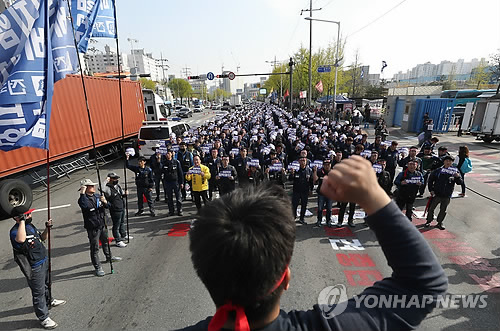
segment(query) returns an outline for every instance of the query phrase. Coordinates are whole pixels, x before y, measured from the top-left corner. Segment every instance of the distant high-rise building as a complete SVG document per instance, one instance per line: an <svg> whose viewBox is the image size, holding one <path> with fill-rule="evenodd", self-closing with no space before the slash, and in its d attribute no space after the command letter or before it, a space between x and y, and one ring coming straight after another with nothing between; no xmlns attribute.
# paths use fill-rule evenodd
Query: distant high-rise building
<svg viewBox="0 0 500 331"><path fill-rule="evenodd" d="M231 93L231 80L228 78L223 78L222 84L220 88L230 93ZM222 74L225 75L229 74L231 72L229 71L223 71Z"/></svg>
<svg viewBox="0 0 500 331"><path fill-rule="evenodd" d="M87 69L90 73L118 72L118 57L116 53L111 51L111 49L107 44L105 47L105 52L95 53L93 54L87 53L85 57L85 61ZM126 62L126 54L122 54L120 57L121 71L124 72L129 71L129 68Z"/></svg>
<svg viewBox="0 0 500 331"><path fill-rule="evenodd" d="M149 74L151 80L155 81L159 81L163 79L162 69L157 65L159 64L157 60L153 58L152 53L145 53L144 49L133 49L131 53L127 55L128 63L129 68L137 68L137 74Z"/></svg>

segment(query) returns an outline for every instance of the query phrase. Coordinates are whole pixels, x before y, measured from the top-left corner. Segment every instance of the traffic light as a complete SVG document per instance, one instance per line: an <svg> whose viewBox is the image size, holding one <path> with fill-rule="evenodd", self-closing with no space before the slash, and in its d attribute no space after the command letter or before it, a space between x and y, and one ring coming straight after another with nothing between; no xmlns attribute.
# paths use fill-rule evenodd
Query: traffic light
<svg viewBox="0 0 500 331"><path fill-rule="evenodd" d="M200 76L188 76L188 80L196 79L200 79Z"/></svg>
<svg viewBox="0 0 500 331"><path fill-rule="evenodd" d="M216 75L216 78L228 78L228 75L226 74L222 74L220 75Z"/></svg>

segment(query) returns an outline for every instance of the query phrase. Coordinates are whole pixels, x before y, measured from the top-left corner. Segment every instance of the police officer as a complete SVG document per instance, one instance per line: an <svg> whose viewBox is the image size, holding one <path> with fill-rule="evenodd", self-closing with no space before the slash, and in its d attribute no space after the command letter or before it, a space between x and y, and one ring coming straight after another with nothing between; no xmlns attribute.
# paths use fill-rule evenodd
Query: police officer
<svg viewBox="0 0 500 331"><path fill-rule="evenodd" d="M229 164L229 157L227 154L222 157L221 165L217 169L216 179L219 190L221 196L225 194L229 193L235 189L235 182L237 174L235 167Z"/></svg>
<svg viewBox="0 0 500 331"><path fill-rule="evenodd" d="M265 169L265 179L283 188L285 188L286 176L285 171L284 164L280 162L280 159L276 158L272 158L270 161L271 163L269 167ZM274 169L273 167L274 167L279 164L281 164L281 170Z"/></svg>
<svg viewBox="0 0 500 331"><path fill-rule="evenodd" d="M185 174L188 172L189 168L193 166L193 154L190 152L186 150L186 143L182 141L179 145L179 149L176 154L174 158L180 162L183 173ZM186 188L184 184L181 189L182 197L183 200L187 199L186 198Z"/></svg>
<svg viewBox="0 0 500 331"><path fill-rule="evenodd" d="M399 156L399 152L397 149L398 145L398 141L392 141L391 145L385 152L381 157L387 161L386 164L386 168L385 170L389 172L391 176L391 182L393 182L395 178L395 173L397 165L398 167Z"/></svg>
<svg viewBox="0 0 500 331"><path fill-rule="evenodd" d="M169 212L168 216L174 216L174 208L173 197L175 194L177 213L178 216L182 216L182 203L180 190L184 185L184 174L180 162L177 160L173 159L173 151L169 149L165 157L162 170L164 191L167 197Z"/></svg>
<svg viewBox="0 0 500 331"><path fill-rule="evenodd" d="M429 177L428 188L431 194L432 199L429 208L426 220L425 227L429 227L434 218L434 211L438 204L440 204L440 210L437 219L437 228L444 231L445 227L442 224L446 215L446 209L450 202L451 197L454 190L454 185L456 184L460 185L462 181L459 171L455 168L451 168L454 158L448 155L443 158L443 166L433 171Z"/></svg>
<svg viewBox="0 0 500 331"><path fill-rule="evenodd" d="M110 214L113 224L112 230L115 241L117 247L121 247L122 248L128 245L123 241L127 236L125 225L125 203L124 198L128 192L124 192L121 187L118 183L120 177L116 173L112 172L108 174L108 181L103 189L103 193L107 201L109 206ZM133 237L128 236L128 239L132 239Z"/></svg>
<svg viewBox="0 0 500 331"><path fill-rule="evenodd" d="M153 172L156 196L155 200L156 202L160 201L160 183L162 179L162 175L163 161L164 158L159 152L160 145L158 144L153 147L153 151L156 152L151 156L149 161L149 165ZM166 199L166 193L165 195L165 201Z"/></svg>
<svg viewBox="0 0 500 331"><path fill-rule="evenodd" d="M146 158L142 156L138 157L138 162L139 166L130 165L129 160L129 156L127 153L126 158L126 167L135 173L135 183L137 187L138 205L138 210L135 215L136 216L142 215L144 211L143 204L143 195L146 199L150 210L150 215L154 217L155 213L154 204L152 198L152 193L154 182L152 169L146 166Z"/></svg>
<svg viewBox="0 0 500 331"><path fill-rule="evenodd" d="M289 179L293 181L293 185L292 204L293 215L296 216L298 206L300 201L301 207L299 223L305 225L306 223L304 219L306 211L308 198L313 188L313 181L312 172L311 168L307 166L307 158L302 155L299 159L299 168L296 172L293 168L290 174Z"/></svg>
<svg viewBox="0 0 500 331"><path fill-rule="evenodd" d="M46 249L42 242L47 239L49 228L52 227L52 220L49 219L45 224L45 229L42 234L32 223L32 211L35 209L29 209L23 205L14 208L10 214L17 223L10 229L10 239L13 249L14 255L14 259L25 276L32 293L32 301L36 316L40 321L43 328L48 329L54 329L59 325L49 317L49 308L65 304L66 300L59 300L51 298L49 288L49 280L48 267L49 263Z"/></svg>
<svg viewBox="0 0 500 331"><path fill-rule="evenodd" d="M78 202L82 212L84 221L84 227L87 231L90 247L90 253L91 261L95 269L96 276L101 277L105 275L99 259L99 241L101 241L103 250L106 257L105 264L111 261L119 261L122 259L116 256L111 257L110 246L109 248L107 231L105 228L105 209L109 207L108 203L103 195L101 196L95 193L95 187L96 183L89 179L85 179L80 182L80 195Z"/></svg>
<svg viewBox="0 0 500 331"><path fill-rule="evenodd" d="M326 209L326 218L327 226L331 228L331 221L332 201L320 193L322 182L324 177L327 176L331 169L331 160L326 158L323 162L323 166L321 169L317 169L317 167L313 167L313 179L314 183L317 183L318 205L317 217L317 221L316 226L320 227L322 222L323 210Z"/></svg>
<svg viewBox="0 0 500 331"><path fill-rule="evenodd" d="M423 177L421 172L417 170L418 162L415 160L410 160L407 164L407 169L399 173L394 182L397 187L396 200L397 206L402 210L406 207L406 217L412 222L413 206L418 191L420 186L423 185Z"/></svg>
<svg viewBox="0 0 500 331"><path fill-rule="evenodd" d="M392 184L391 177L389 172L385 170L386 162L388 162L384 159L379 159L377 163L379 165L382 167L382 171L378 173L377 172L377 177L379 185L383 188L386 193L390 196L393 194L391 194Z"/></svg>

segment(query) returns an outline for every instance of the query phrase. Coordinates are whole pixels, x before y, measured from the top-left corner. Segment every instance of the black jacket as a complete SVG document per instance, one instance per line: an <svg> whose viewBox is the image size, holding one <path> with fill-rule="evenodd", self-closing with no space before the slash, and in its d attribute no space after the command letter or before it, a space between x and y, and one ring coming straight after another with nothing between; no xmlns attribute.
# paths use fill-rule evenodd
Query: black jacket
<svg viewBox="0 0 500 331"><path fill-rule="evenodd" d="M80 198L78 199L78 203L82 211L83 216L84 220L84 228L88 230L98 229L102 229L105 224L105 208L108 208L108 204L104 204L99 200L100 196L97 194L90 195L84 194L80 194Z"/></svg>
<svg viewBox="0 0 500 331"><path fill-rule="evenodd" d="M313 180L312 176L313 172L310 167L306 166L305 168L300 168L292 174L289 175L289 180L293 181L293 191L296 192L303 192L301 193L312 191L313 187Z"/></svg>
<svg viewBox="0 0 500 331"><path fill-rule="evenodd" d="M445 167L441 167L434 170L429 177L428 186L429 192L434 192L436 196L441 197L451 197L454 190L454 185L456 184L461 185L462 181L461 175L460 177L454 177L454 175L447 173Z"/></svg>
<svg viewBox="0 0 500 331"><path fill-rule="evenodd" d="M113 185L111 183L107 183L103 190L103 193L105 197L108 202L109 208L111 212L118 211L116 212L123 211L125 208L124 193L120 185L119 184Z"/></svg>
<svg viewBox="0 0 500 331"><path fill-rule="evenodd" d="M129 161L127 159L126 166L127 168L135 173L135 183L137 187L148 188L153 188L154 184L153 175L151 168L147 167L141 168L137 166L130 165Z"/></svg>

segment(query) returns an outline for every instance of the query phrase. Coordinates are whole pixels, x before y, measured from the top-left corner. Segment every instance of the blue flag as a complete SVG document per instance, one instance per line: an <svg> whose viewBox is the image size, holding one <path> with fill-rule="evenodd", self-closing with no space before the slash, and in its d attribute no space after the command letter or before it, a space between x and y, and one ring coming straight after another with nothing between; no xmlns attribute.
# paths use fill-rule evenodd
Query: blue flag
<svg viewBox="0 0 500 331"><path fill-rule="evenodd" d="M54 83L77 70L78 64L71 25L68 18L69 12L66 0L19 0L0 14L0 33L3 41L0 46L0 150L7 151L25 146L48 149L48 143L51 103Z"/></svg>
<svg viewBox="0 0 500 331"><path fill-rule="evenodd" d="M91 37L116 38L114 8L114 0L71 0L71 10L73 19L75 34L79 52L86 53L88 48L88 44Z"/></svg>

